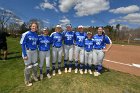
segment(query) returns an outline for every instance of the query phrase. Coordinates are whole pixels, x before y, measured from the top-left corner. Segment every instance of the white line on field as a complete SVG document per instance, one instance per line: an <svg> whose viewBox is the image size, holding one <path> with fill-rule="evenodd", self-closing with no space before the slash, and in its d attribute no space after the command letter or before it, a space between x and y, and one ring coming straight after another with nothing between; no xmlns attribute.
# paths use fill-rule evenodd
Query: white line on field
<svg viewBox="0 0 140 93"><path fill-rule="evenodd" d="M126 64L121 62L113 61L106 59L104 59L104 60L109 62L118 64L123 65L129 66L132 67L132 66L135 67L140 68L140 64L136 64L134 63L130 64Z"/></svg>

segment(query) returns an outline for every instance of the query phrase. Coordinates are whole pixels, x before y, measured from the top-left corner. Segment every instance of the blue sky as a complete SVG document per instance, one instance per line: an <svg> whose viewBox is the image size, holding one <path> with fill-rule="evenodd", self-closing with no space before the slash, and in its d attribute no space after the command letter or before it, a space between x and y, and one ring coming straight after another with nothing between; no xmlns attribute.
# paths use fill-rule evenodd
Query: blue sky
<svg viewBox="0 0 140 93"><path fill-rule="evenodd" d="M114 25L120 23L121 25L125 25L131 27L131 28L135 28L140 27L140 0L0 0L0 8L4 8L4 9L12 11L24 21L26 22L33 18L37 18L43 21L46 27L47 26L53 26L59 23L60 24L64 25L70 23L75 27L79 25L90 26L95 26Z"/></svg>

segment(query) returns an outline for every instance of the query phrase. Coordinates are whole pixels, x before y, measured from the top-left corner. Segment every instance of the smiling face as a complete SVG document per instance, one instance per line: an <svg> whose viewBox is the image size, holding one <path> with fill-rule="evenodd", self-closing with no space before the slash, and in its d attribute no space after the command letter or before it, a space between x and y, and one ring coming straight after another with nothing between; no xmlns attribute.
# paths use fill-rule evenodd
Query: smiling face
<svg viewBox="0 0 140 93"><path fill-rule="evenodd" d="M67 28L67 31L72 31L72 27L70 26L65 27Z"/></svg>
<svg viewBox="0 0 140 93"><path fill-rule="evenodd" d="M38 30L38 25L36 23L32 23L30 29L31 27L31 31L34 32Z"/></svg>
<svg viewBox="0 0 140 93"><path fill-rule="evenodd" d="M43 29L43 34L46 35L48 35L48 29L44 30Z"/></svg>
<svg viewBox="0 0 140 93"><path fill-rule="evenodd" d="M61 27L56 27L55 30L55 32L61 32L62 28L61 30Z"/></svg>
<svg viewBox="0 0 140 93"><path fill-rule="evenodd" d="M79 32L83 32L83 27L79 27L78 30Z"/></svg>
<svg viewBox="0 0 140 93"><path fill-rule="evenodd" d="M100 27L98 29L98 35L102 35L103 29L104 28Z"/></svg>

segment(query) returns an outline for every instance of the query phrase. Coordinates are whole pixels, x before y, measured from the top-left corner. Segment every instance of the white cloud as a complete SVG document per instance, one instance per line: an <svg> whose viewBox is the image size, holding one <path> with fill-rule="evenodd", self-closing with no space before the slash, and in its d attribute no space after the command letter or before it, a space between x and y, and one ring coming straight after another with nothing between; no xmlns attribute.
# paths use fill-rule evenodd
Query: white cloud
<svg viewBox="0 0 140 93"><path fill-rule="evenodd" d="M59 11L55 8L56 4L57 3L49 3L48 0L44 0L44 2L39 4L39 6L36 6L35 9L42 9L43 10L48 9L52 9L56 11L57 12Z"/></svg>
<svg viewBox="0 0 140 93"><path fill-rule="evenodd" d="M130 5L132 6L122 7L116 9L112 9L108 12L116 13L116 14L120 13L125 14L132 13L136 12L140 10L140 7L136 5Z"/></svg>
<svg viewBox="0 0 140 93"><path fill-rule="evenodd" d="M61 12L68 12L69 10L70 9L75 5L76 1L77 0L60 0L59 3L60 3L59 8Z"/></svg>
<svg viewBox="0 0 140 93"><path fill-rule="evenodd" d="M50 22L47 20L42 20L45 24L49 24Z"/></svg>
<svg viewBox="0 0 140 93"><path fill-rule="evenodd" d="M91 20L91 23L95 23L95 20Z"/></svg>
<svg viewBox="0 0 140 93"><path fill-rule="evenodd" d="M140 24L140 13L132 13L130 14L129 14L123 17L121 17L117 19L112 19L108 22L111 24L116 23L126 22L132 24Z"/></svg>
<svg viewBox="0 0 140 93"><path fill-rule="evenodd" d="M107 0L77 0L76 4L74 8L76 11L76 15L79 16L86 16L96 14L101 12L102 11L108 10L110 8L109 3L109 1Z"/></svg>
<svg viewBox="0 0 140 93"><path fill-rule="evenodd" d="M108 10L110 8L109 3L109 1L107 0L60 0L59 3L60 3L59 7L61 12L67 12L73 7L76 12L76 15L79 16L86 16L96 14L101 12L102 11Z"/></svg>
<svg viewBox="0 0 140 93"><path fill-rule="evenodd" d="M60 24L64 26L68 24L70 24L70 20L64 16L63 16L61 20L59 20Z"/></svg>

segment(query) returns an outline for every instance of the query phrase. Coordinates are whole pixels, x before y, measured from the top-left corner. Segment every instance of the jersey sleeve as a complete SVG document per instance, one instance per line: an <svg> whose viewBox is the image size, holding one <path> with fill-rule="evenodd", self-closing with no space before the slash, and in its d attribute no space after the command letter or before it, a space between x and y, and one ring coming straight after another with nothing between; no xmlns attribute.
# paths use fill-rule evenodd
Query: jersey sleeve
<svg viewBox="0 0 140 93"><path fill-rule="evenodd" d="M27 34L25 33L23 34L22 35L20 42L22 50L22 52L25 58L27 56L26 49L27 36Z"/></svg>
<svg viewBox="0 0 140 93"><path fill-rule="evenodd" d="M111 39L107 36L105 36L105 43L108 44L112 44L112 43Z"/></svg>

